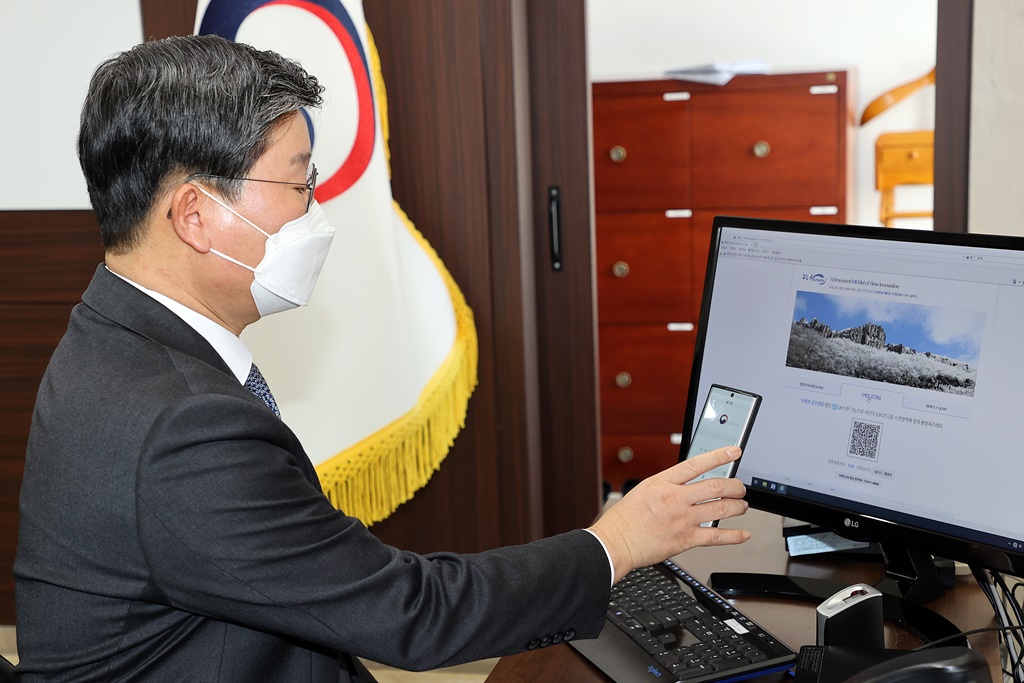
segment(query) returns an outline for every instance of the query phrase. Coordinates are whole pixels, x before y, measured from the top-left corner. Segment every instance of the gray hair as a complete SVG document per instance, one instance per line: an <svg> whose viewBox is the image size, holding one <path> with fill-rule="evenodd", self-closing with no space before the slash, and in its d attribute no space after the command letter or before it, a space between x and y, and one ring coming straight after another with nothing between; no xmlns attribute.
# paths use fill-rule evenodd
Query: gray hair
<svg viewBox="0 0 1024 683"><path fill-rule="evenodd" d="M141 44L102 63L92 77L81 116L78 151L91 202L99 222L104 249L117 253L129 251L142 240L145 219L157 195L167 186L195 173L230 178L244 177L268 147L270 134L284 117L304 107L319 107L323 87L295 61L212 35L169 38ZM220 181L217 188L230 200L237 191L237 183Z"/></svg>

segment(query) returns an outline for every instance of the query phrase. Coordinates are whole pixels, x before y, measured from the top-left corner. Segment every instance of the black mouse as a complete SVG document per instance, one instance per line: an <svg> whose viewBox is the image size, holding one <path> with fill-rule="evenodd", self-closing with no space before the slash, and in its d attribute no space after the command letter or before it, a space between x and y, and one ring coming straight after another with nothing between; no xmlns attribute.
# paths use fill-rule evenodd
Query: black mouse
<svg viewBox="0 0 1024 683"><path fill-rule="evenodd" d="M984 657L977 652L968 648L956 646L935 648L918 651L877 664L847 679L844 683L992 683L989 666Z"/></svg>

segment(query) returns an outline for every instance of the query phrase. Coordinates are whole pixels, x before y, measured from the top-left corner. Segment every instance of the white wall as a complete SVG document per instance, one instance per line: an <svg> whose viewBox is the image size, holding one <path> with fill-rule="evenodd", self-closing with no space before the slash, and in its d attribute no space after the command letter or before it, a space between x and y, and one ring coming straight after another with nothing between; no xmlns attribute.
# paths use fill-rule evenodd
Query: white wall
<svg viewBox="0 0 1024 683"><path fill-rule="evenodd" d="M0 0L0 176L0 210L87 209L90 205L75 149L81 107L93 69L104 59L142 41L141 9L137 0L55 0L46 2L32 1Z"/></svg>
<svg viewBox="0 0 1024 683"><path fill-rule="evenodd" d="M926 74L935 64L937 0L634 0L587 0L589 69L593 81L659 77L665 70L715 61L761 58L779 71L816 71L826 69L855 68L856 121L867 104L885 91ZM880 133L934 128L934 87L925 88L862 127L857 127L855 201L851 203L847 222L878 225L878 193L874 188L874 143ZM898 188L896 200L898 209L931 208L931 188ZM898 222L905 227L932 227L929 219ZM1020 0L999 0L1010 4Z"/></svg>
<svg viewBox="0 0 1024 683"><path fill-rule="evenodd" d="M723 59L762 58L779 70L813 70L854 67L858 116L869 101L889 88L925 74L934 64L936 0L680 0L588 0L589 64L593 80L659 76L666 69ZM74 147L81 104L92 69L105 58L142 40L138 0L61 0L45 3L4 1L0 3L0 87L3 99L0 118L0 210L85 208L89 206ZM874 140L882 132L934 127L934 90L928 87L858 130L856 152L856 193L848 221L877 224L878 197L873 180ZM930 207L931 188L911 188L897 194L898 207ZM997 0L1008 7L1019 0ZM928 221L906 221L915 228Z"/></svg>
<svg viewBox="0 0 1024 683"><path fill-rule="evenodd" d="M1024 235L1024 194L1021 190L1021 160L1024 149L1024 86L1021 75L1024 71L1024 5L1018 0L976 0L974 16L972 91L970 144L968 225L971 232Z"/></svg>
<svg viewBox="0 0 1024 683"><path fill-rule="evenodd" d="M891 87L923 75L934 63L936 0L771 0L611 0L588 0L589 64L593 80L657 77L666 69L723 59L762 58L780 70L856 67L857 114L869 101ZM0 1L0 166L0 210L85 208L89 206L74 150L80 107L92 69L104 58L141 41L141 19L137 0L59 0L51 3ZM975 23L970 182L970 226L973 231L1024 234L1024 193L1018 192L1018 155L1024 144L1024 90L1019 85L1024 68L1024 6L1017 0L986 0L975 3ZM883 131L931 128L934 124L934 91L929 87L858 130L856 196L849 221L877 224L878 193L873 188L874 139ZM923 189L898 193L899 207L931 206L931 192ZM906 226L919 227L923 221L905 221Z"/></svg>

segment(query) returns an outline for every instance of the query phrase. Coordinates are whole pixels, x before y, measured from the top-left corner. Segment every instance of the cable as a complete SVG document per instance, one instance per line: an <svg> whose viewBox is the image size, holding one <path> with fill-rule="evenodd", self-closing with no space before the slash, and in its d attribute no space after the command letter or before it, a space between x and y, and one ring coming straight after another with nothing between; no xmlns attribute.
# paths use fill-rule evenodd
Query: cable
<svg viewBox="0 0 1024 683"><path fill-rule="evenodd" d="M1024 645L1016 631L1024 629L1020 606L1015 601L1011 603L1013 611L1017 619L1017 625L1013 624L999 595L999 589L1002 589L1004 596L1008 595L1012 596L1001 576L996 572L989 571L972 565L971 570L979 586L992 606L997 620L1002 626L992 630L999 630L1007 655L1005 659L1011 668L1008 672L1003 664L1004 658L1000 657L1001 668L1004 674L1009 676L1017 683L1024 681Z"/></svg>
<svg viewBox="0 0 1024 683"><path fill-rule="evenodd" d="M1005 583L997 572L988 571L990 577L989 590L995 600L997 620L1004 626L1010 626L1014 624L1006 610L1005 598L1007 592ZM1022 654L1019 634L1014 633L1012 641L1007 633L1002 633L1006 655L1005 659L1010 668L1009 675L1013 681L1020 683ZM1019 616L1019 609L1013 605L1014 613ZM1021 619L1017 618L1017 625L1021 625Z"/></svg>
<svg viewBox="0 0 1024 683"><path fill-rule="evenodd" d="M1015 591L1024 584L1020 583L1016 584L1011 592L1004 580L1003 575L999 572L990 572L994 577L1001 590L1004 597L1004 607L1007 601L1015 614L1017 624L1024 624L1024 615L1020 602L1015 599ZM1018 642L1024 648L1024 641L1019 634L1016 634Z"/></svg>
<svg viewBox="0 0 1024 683"><path fill-rule="evenodd" d="M994 571L989 571L989 573L1000 590L998 603L1000 608L998 614L1000 622L1006 625L1014 625L1014 622L1006 611L1008 603L1016 621L1016 625L1024 624L1024 615L1018 602L1014 600L1012 592L1007 586L1001 573ZM1024 680L1024 641L1019 633L1013 633L1015 643L1009 642L1008 634L1004 634L1004 641L1007 647L1008 659L1012 670L1011 676L1016 681Z"/></svg>
<svg viewBox="0 0 1024 683"><path fill-rule="evenodd" d="M960 639L964 637L983 633L996 631L1001 632L1024 630L1024 625L1016 625L1014 626L1006 626L988 627L971 630L938 639L912 649L911 651L918 651L937 646L949 641Z"/></svg>

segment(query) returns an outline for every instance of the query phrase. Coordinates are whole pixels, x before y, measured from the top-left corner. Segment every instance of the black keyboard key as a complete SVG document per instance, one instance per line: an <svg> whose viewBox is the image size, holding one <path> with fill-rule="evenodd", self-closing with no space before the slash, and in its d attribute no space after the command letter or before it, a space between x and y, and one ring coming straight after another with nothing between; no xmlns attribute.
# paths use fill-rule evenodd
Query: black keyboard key
<svg viewBox="0 0 1024 683"><path fill-rule="evenodd" d="M618 622L623 623L630 621L632 617L630 613L620 608L614 607L608 610L608 616L612 619Z"/></svg>
<svg viewBox="0 0 1024 683"><path fill-rule="evenodd" d="M673 665L678 664L680 660L674 654L667 652L654 654L654 659L664 667L669 668Z"/></svg>
<svg viewBox="0 0 1024 683"><path fill-rule="evenodd" d="M633 618L645 628L653 635L658 635L666 630L661 621L656 618L650 613L646 611L640 610L633 613Z"/></svg>
<svg viewBox="0 0 1024 683"><path fill-rule="evenodd" d="M671 629L679 624L679 620L666 610L663 609L652 612L652 616L660 622L667 629Z"/></svg>
<svg viewBox="0 0 1024 683"><path fill-rule="evenodd" d="M732 657L730 658L723 658L715 667L715 671L725 671L749 664L746 660L741 657Z"/></svg>
<svg viewBox="0 0 1024 683"><path fill-rule="evenodd" d="M702 664L700 664L685 669L681 671L677 670L673 672L677 681L684 681L693 679L701 676L705 676L713 672L713 669Z"/></svg>

